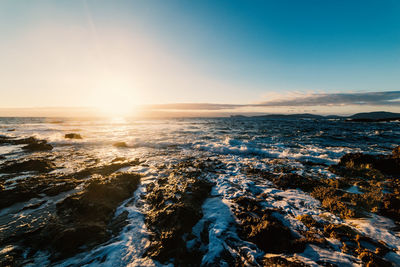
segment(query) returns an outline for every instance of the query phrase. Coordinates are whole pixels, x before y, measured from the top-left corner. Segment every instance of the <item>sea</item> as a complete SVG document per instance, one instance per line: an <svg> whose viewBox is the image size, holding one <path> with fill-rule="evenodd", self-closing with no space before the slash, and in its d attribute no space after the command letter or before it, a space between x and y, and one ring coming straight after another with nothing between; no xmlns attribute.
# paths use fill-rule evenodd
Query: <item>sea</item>
<svg viewBox="0 0 400 267"><path fill-rule="evenodd" d="M0 136L17 139L32 137L46 141L54 147L51 151L33 152L36 156L51 157L56 167L52 174L72 174L89 166L107 164L118 158L139 159L142 164L115 171L138 173L143 177L137 190L117 207L115 216L128 211L127 222L120 232L105 242L75 255L53 262L47 250L29 253L29 248L24 248L25 266L174 266L173 261L161 262L146 255L145 251L150 242L151 232L146 224L147 207L143 201L143 196L147 194L147 185L163 177L182 161L218 160L220 171L203 169L200 176L213 184L210 193L201 206L202 218L193 226L191 235L197 236L202 247L201 266L228 266L230 262L224 262L222 255L228 251L237 251L239 247L252 260L265 252L247 240L242 240L237 231L237 219L232 212L234 202L239 196L254 197L264 194L264 206L281 210L280 220L293 231L302 227L296 218L306 213L316 217L322 214L329 215L332 221L351 226L372 239L384 241L393 251L386 258L394 264L400 264L400 235L392 230L393 222L378 215L356 220L346 220L326 211L316 199L299 189L281 190L268 180L256 179L245 171L250 168L272 173L291 173L323 179L334 179L338 177L327 169L330 165L337 164L342 156L348 153L390 154L393 149L400 144L400 122L350 122L340 119L287 118L283 119L241 117L223 118L185 118L163 119L106 118L86 119L60 118L0 118ZM39 196L0 210L0 236L39 218L44 210L83 188L81 183L73 190L54 196ZM302 253L280 254L300 261L311 266L320 266L321 262L333 264L324 266L363 266L359 259L340 250L336 240L330 240L332 246L322 247L309 244ZM2 144L0 148L0 164L32 157L32 152L27 152L18 144ZM35 176L35 172L24 172L14 176L0 174L1 191L12 190L20 182ZM208 224L208 242L201 241L199 229ZM12 249L15 244L9 243L0 247L0 256ZM65 139L67 133L78 133L83 139ZM28 205L39 203L43 203L36 208L22 209ZM124 146L114 146L119 142ZM259 265L255 260L251 264Z"/></svg>

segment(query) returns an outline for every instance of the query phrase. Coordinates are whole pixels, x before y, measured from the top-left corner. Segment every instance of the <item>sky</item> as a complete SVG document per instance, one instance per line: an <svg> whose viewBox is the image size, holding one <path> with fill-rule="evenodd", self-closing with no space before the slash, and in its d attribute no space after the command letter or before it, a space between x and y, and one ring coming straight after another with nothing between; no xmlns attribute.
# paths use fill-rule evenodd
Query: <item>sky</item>
<svg viewBox="0 0 400 267"><path fill-rule="evenodd" d="M212 1L168 1L136 0L129 1L73 0L44 1L40 0L0 0L0 111L33 108L71 108L94 107L105 112L128 113L144 105L146 110L225 113L259 112L270 113L351 113L376 110L400 112L400 1L307 0L257 1L216 0Z"/></svg>

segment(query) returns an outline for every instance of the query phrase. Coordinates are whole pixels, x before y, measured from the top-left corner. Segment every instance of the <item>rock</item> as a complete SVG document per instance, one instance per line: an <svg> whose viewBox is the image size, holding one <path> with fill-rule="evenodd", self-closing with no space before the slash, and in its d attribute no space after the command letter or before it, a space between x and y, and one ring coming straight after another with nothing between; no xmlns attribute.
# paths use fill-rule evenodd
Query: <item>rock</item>
<svg viewBox="0 0 400 267"><path fill-rule="evenodd" d="M47 202L48 201L45 200L41 201L35 204L30 204L26 206L19 211L22 211L31 209L35 209L41 206Z"/></svg>
<svg viewBox="0 0 400 267"><path fill-rule="evenodd" d="M48 151L53 149L53 146L47 143L47 141L37 141L37 142L29 144L23 147L22 148L22 149L30 151Z"/></svg>
<svg viewBox="0 0 400 267"><path fill-rule="evenodd" d="M263 266L276 267L305 267L310 266L306 264L298 261L290 261L280 256L274 256L272 257L266 257L262 260Z"/></svg>
<svg viewBox="0 0 400 267"><path fill-rule="evenodd" d="M112 162L113 163L118 162L122 162L128 160L124 157L117 157L113 159Z"/></svg>
<svg viewBox="0 0 400 267"><path fill-rule="evenodd" d="M358 258L368 267L392 267L393 265L389 262L385 260L373 253L369 251L365 251L361 253Z"/></svg>
<svg viewBox="0 0 400 267"><path fill-rule="evenodd" d="M339 175L350 177L358 176L362 176L368 178L382 178L382 174L393 175L400 175L400 158L396 158L397 154L397 150L391 155L372 155L360 153L350 153L343 156L338 164L330 166L329 170Z"/></svg>
<svg viewBox="0 0 400 267"><path fill-rule="evenodd" d="M54 169L55 168L54 164L50 161L46 159L39 158L37 159L31 159L20 161L7 161L0 169L0 173L18 173L30 171L39 172L39 173L48 172Z"/></svg>
<svg viewBox="0 0 400 267"><path fill-rule="evenodd" d="M23 259L22 261L22 256L24 253L25 252L21 249L17 247L7 246L5 250L4 251L0 251L0 266L6 266L4 267L13 266L23 266L24 264Z"/></svg>
<svg viewBox="0 0 400 267"><path fill-rule="evenodd" d="M328 224L324 226L323 232L325 236L329 238L333 238L339 240L342 244L341 248L342 252L351 254L360 258L364 263L370 262L370 264L374 262L380 262L382 263L387 262L383 258L390 249L382 242L378 242L366 236L364 236L356 230L346 225L342 224ZM377 253L370 254L370 250L375 250ZM369 266L387 266L387 265L366 265Z"/></svg>
<svg viewBox="0 0 400 267"><path fill-rule="evenodd" d="M147 194L145 197L150 209L146 216L146 226L154 233L151 237L151 243L145 254L163 263L174 258L174 264L179 266L201 262L201 255L190 253L183 238L187 234L191 233L191 228L202 218L202 204L209 194L211 187L210 183L197 177L195 173L191 173L195 177L187 176L177 166L176 171L180 173L179 175L171 175L167 178L162 178L155 182L147 186ZM180 164L181 168L186 164Z"/></svg>
<svg viewBox="0 0 400 267"><path fill-rule="evenodd" d="M112 145L115 147L122 148L126 148L129 146L124 142L117 142Z"/></svg>
<svg viewBox="0 0 400 267"><path fill-rule="evenodd" d="M278 187L284 189L300 189L306 192L310 191L314 188L320 184L321 183L317 180L307 177L301 176L297 174L291 173L287 174L283 174L278 177L276 177L272 178L273 183Z"/></svg>
<svg viewBox="0 0 400 267"><path fill-rule="evenodd" d="M46 140L39 140L34 137L23 138L21 139L17 139L5 136L0 136L0 144L20 145L24 144L27 145L44 144L48 143L47 142Z"/></svg>
<svg viewBox="0 0 400 267"><path fill-rule="evenodd" d="M345 177L338 180L346 180L347 185L356 185L362 190L362 194L352 194L344 192L340 192L336 190L334 194L330 193L330 196L324 193L328 189L316 189L312 195L321 201L323 205L331 211L338 213L343 217L364 216L363 213L368 212L374 212L390 218L400 223L400 209L398 208L400 204L400 180L398 177L400 174L400 159L398 155L400 148L396 146L391 155L374 155L359 153L350 153L343 156L338 164L330 166L329 170L336 174ZM347 212L346 209L352 210L353 214Z"/></svg>
<svg viewBox="0 0 400 267"><path fill-rule="evenodd" d="M392 219L399 224L400 224L400 195L397 191L397 193L387 194L383 197L383 203L379 210L379 213L384 216L388 217Z"/></svg>
<svg viewBox="0 0 400 267"><path fill-rule="evenodd" d="M76 133L67 133L69 134L65 134L65 138L68 139L82 139L81 135Z"/></svg>
<svg viewBox="0 0 400 267"><path fill-rule="evenodd" d="M400 146L397 146L397 147L393 149L392 154L392 158L399 159L400 157Z"/></svg>
<svg viewBox="0 0 400 267"><path fill-rule="evenodd" d="M80 179L85 178L89 176L94 174L98 174L104 176L110 175L111 174L119 170L120 169L125 167L136 166L142 163L139 159L137 159L129 161L122 161L122 158L119 158L119 160L115 162L114 160L111 164L93 167L87 168L78 172L74 173L74 178Z"/></svg>
<svg viewBox="0 0 400 267"><path fill-rule="evenodd" d="M239 234L242 239L247 240L255 244L266 253L287 253L300 252L304 250L305 246L299 242L301 240L294 236L289 228L283 225L284 224L272 215L276 210L265 209L260 205L258 200L246 197L240 197L234 200L238 205L233 212L239 222Z"/></svg>
<svg viewBox="0 0 400 267"><path fill-rule="evenodd" d="M111 217L115 209L120 202L130 197L137 187L140 180L140 176L136 174L124 173L120 173L118 174L114 174L108 179L94 179L88 184L83 192L71 196L57 204L57 214L63 218L71 218L72 215L74 221L105 221Z"/></svg>
<svg viewBox="0 0 400 267"><path fill-rule="evenodd" d="M356 238L357 232L350 227L346 225L342 224L329 224L324 226L324 235L331 238L335 238L341 240L341 241L346 240L353 240Z"/></svg>
<svg viewBox="0 0 400 267"><path fill-rule="evenodd" d="M307 214L304 214L297 217L297 219L301 221L306 227L311 228L315 227L319 227L322 225L316 221L311 215Z"/></svg>
<svg viewBox="0 0 400 267"><path fill-rule="evenodd" d="M48 151L53 149L53 147L49 144L48 144L46 140L37 140L36 138L32 137L20 139L16 139L8 137L2 136L0 136L0 144L4 144L17 145L25 144L27 146L21 147L25 150L30 151Z"/></svg>
<svg viewBox="0 0 400 267"><path fill-rule="evenodd" d="M120 173L114 174L107 178L93 178L81 192L72 195L59 202L56 206L57 213L39 228L33 231L20 236L20 241L34 252L38 250L46 250L50 252L50 258L52 261L62 259L91 248L106 241L111 237L113 228L115 233L124 223L125 217L117 217L117 223L112 227L112 221L116 208L120 205L122 201L132 196L140 182L140 175L128 173Z"/></svg>
<svg viewBox="0 0 400 267"><path fill-rule="evenodd" d="M321 201L322 206L331 212L339 215L343 218L351 218L355 216L355 212L351 205L348 204L342 200L343 191L331 187L325 186L318 186L311 192L311 196Z"/></svg>
<svg viewBox="0 0 400 267"><path fill-rule="evenodd" d="M108 227L112 232L115 235L121 231L123 227L127 225L128 221L127 223L128 214L130 214L126 211L124 211L112 220Z"/></svg>
<svg viewBox="0 0 400 267"><path fill-rule="evenodd" d="M43 194L51 196L58 195L56 194L74 189L80 182L74 179L58 177L55 175L50 175L46 174L48 175L30 177L23 179L18 180L18 183L11 188L13 189L4 190L0 190L0 208L8 207L16 203L23 202L27 201L33 198L41 198ZM35 209L35 206L30 207Z"/></svg>
<svg viewBox="0 0 400 267"><path fill-rule="evenodd" d="M59 258L64 258L65 256L72 255L78 251L79 251L79 247L86 246L93 246L100 243L105 242L109 236L102 225L87 223L85 224L78 224L66 229L62 230L57 229L57 234L55 234L51 241L52 249L57 250Z"/></svg>

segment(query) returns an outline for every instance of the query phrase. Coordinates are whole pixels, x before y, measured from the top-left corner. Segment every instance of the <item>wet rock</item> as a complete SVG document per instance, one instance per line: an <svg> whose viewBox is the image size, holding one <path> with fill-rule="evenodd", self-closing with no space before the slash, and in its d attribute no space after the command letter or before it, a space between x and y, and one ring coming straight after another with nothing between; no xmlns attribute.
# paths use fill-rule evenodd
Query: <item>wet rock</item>
<svg viewBox="0 0 400 267"><path fill-rule="evenodd" d="M30 234L22 240L25 245L35 250L41 250L46 249L52 253L51 258L53 260L64 258L85 250L103 242L109 239L112 233L109 226L115 211L122 201L132 196L140 181L140 176L136 174L124 173L112 174L108 179L94 179L85 187L83 191L68 197L57 204L57 214L44 226L40 229ZM122 219L120 218L119 224L122 224Z"/></svg>
<svg viewBox="0 0 400 267"><path fill-rule="evenodd" d="M0 172L10 173L9 178L15 177L17 175L21 172L30 171L35 171L40 173L40 176L35 176L24 179L19 179L12 189L5 190L3 185L0 185L0 208L7 207L19 202L23 202L33 198L41 198L43 194L50 196L55 196L61 193L74 189L81 181L80 180L95 175L107 176L124 167L133 166L140 164L139 160L119 162L85 169L76 173L65 175L47 173L54 168L53 162L45 158L40 159L31 159L19 162L11 161L7 162L0 168Z"/></svg>
<svg viewBox="0 0 400 267"><path fill-rule="evenodd" d="M76 133L67 133L69 134L65 134L65 138L68 139L82 139L81 135Z"/></svg>
<svg viewBox="0 0 400 267"><path fill-rule="evenodd" d="M33 137L18 139L13 138L4 136L0 136L0 144L18 145L22 145L23 144L27 146L22 147L24 150L29 151L48 151L53 149L53 147L49 144L48 144L46 140L39 140Z"/></svg>
<svg viewBox="0 0 400 267"><path fill-rule="evenodd" d="M344 216L341 217L364 216L366 212L374 212L390 218L400 223L400 210L399 206L400 202L400 181L398 177L400 174L400 158L398 158L399 146L393 150L392 155L373 155L358 153L353 153L347 154L342 157L337 165L333 165L329 167L330 171L343 177L338 180L346 180L348 185L352 184L356 185L362 189L362 194L357 194L341 193L340 191L336 191L331 207L335 206L340 208L335 210ZM328 199L332 200L332 196L322 196L323 190L318 193L316 188L314 196L327 204ZM349 213L347 215L343 214L345 208L353 210L353 214Z"/></svg>
<svg viewBox="0 0 400 267"><path fill-rule="evenodd" d="M33 152L36 151L48 151L53 149L53 146L47 143L47 141L43 140L41 141L33 142L23 147L22 148L22 149Z"/></svg>
<svg viewBox="0 0 400 267"><path fill-rule="evenodd" d="M369 251L365 251L361 253L358 258L362 261L365 266L372 267L392 267L393 265L389 262L385 260L373 253Z"/></svg>
<svg viewBox="0 0 400 267"><path fill-rule="evenodd" d="M22 260L22 256L24 252L22 249L13 247L12 246L8 246L4 248L5 252L0 251L0 266L9 267L19 266L23 266L25 262Z"/></svg>
<svg viewBox="0 0 400 267"><path fill-rule="evenodd" d="M128 212L126 211L124 211L112 220L108 227L112 232L115 235L121 231L123 227L125 227L127 224Z"/></svg>
<svg viewBox="0 0 400 267"><path fill-rule="evenodd" d="M87 168L75 173L72 177L79 179L85 178L91 175L98 174L104 176L110 175L111 174L119 170L120 169L125 167L136 166L142 163L139 159L137 159L129 161L122 161L122 158L118 158L121 160L115 161L114 161L110 164L93 167Z"/></svg>
<svg viewBox="0 0 400 267"><path fill-rule="evenodd" d="M17 184L10 189L6 190L4 189L0 190L0 208L8 207L16 203L23 202L27 201L33 198L40 198L44 195L53 196L58 194L62 192L68 191L73 189L80 183L77 180L68 178L63 178L55 176L45 176L40 176L28 177L24 179L19 180Z"/></svg>
<svg viewBox="0 0 400 267"><path fill-rule="evenodd" d="M263 266L274 267L305 267L310 266L306 264L298 261L291 261L280 256L274 256L272 257L265 257L262 262L263 264Z"/></svg>
<svg viewBox="0 0 400 267"><path fill-rule="evenodd" d="M53 149L53 147L49 144L48 144L46 140L39 140L33 137L18 139L13 138L4 136L0 136L0 146L1 144L18 145L27 145L22 148L29 151L47 151Z"/></svg>
<svg viewBox="0 0 400 267"><path fill-rule="evenodd" d="M308 214L304 214L297 217L297 219L301 221L306 227L311 228L315 227L319 227L322 225L316 221L312 216Z"/></svg>
<svg viewBox="0 0 400 267"><path fill-rule="evenodd" d="M75 221L91 221L95 220L104 221L111 217L117 205L122 201L130 197L137 187L140 180L140 176L136 174L124 173L110 175L112 176L107 179L102 179L100 178L94 179L86 186L85 190L69 197L57 204L57 214L62 218Z"/></svg>
<svg viewBox="0 0 400 267"><path fill-rule="evenodd" d="M384 195L381 207L379 209L379 213L384 216L388 217L392 219L399 224L400 224L400 194L398 193L394 193L392 194L386 194Z"/></svg>
<svg viewBox="0 0 400 267"><path fill-rule="evenodd" d="M396 158L397 154L397 150L391 155L372 155L360 153L350 153L343 156L338 164L330 166L329 170L339 175L352 177L359 176L376 179L378 178L382 178L380 174L395 175L400 175L400 158Z"/></svg>
<svg viewBox="0 0 400 267"><path fill-rule="evenodd" d="M393 149L392 154L392 158L399 159L400 157L400 146L397 146L397 147Z"/></svg>
<svg viewBox="0 0 400 267"><path fill-rule="evenodd" d="M238 205L234 211L234 213L239 222L239 232L242 239L247 240L257 245L261 249L267 253L278 253L301 252L305 249L305 244L292 233L293 232L272 214L277 211L262 208L257 200L246 197L240 197L235 201Z"/></svg>
<svg viewBox="0 0 400 267"><path fill-rule="evenodd" d="M124 142L117 142L112 145L115 147L122 148L126 148L129 146Z"/></svg>
<svg viewBox="0 0 400 267"><path fill-rule="evenodd" d="M371 186L368 191L358 194L349 193L343 190L330 186L319 186L312 191L311 194L313 197L321 201L322 206L331 212L336 214L343 218L363 217L368 216L368 212L377 212L379 207L382 205L382 189Z"/></svg>
<svg viewBox="0 0 400 267"><path fill-rule="evenodd" d="M113 159L112 162L113 163L118 162L122 162L128 160L124 157L117 157Z"/></svg>
<svg viewBox="0 0 400 267"><path fill-rule="evenodd" d="M39 158L37 159L29 159L21 161L8 161L5 163L3 165L0 169L0 173L18 173L31 171L36 172L42 173L44 172L48 172L54 169L55 167L53 163L49 160L44 158Z"/></svg>
<svg viewBox="0 0 400 267"><path fill-rule="evenodd" d="M78 224L66 229L64 225L58 225L52 229L51 229L55 235L51 241L52 247L50 248L57 251L55 258L63 258L67 256L72 255L80 251L80 247L84 246L91 247L97 244L105 242L109 238L109 234L105 230L104 226L93 223L87 223L85 224Z"/></svg>
<svg viewBox="0 0 400 267"><path fill-rule="evenodd" d="M322 206L331 212L339 215L343 218L351 218L355 216L355 212L351 205L342 201L343 192L334 188L325 186L318 186L311 192L311 196L321 201Z"/></svg>
<svg viewBox="0 0 400 267"><path fill-rule="evenodd" d="M329 224L324 226L324 235L329 237L338 239L342 241L345 240L353 240L356 238L357 232L350 227L343 224Z"/></svg>
<svg viewBox="0 0 400 267"><path fill-rule="evenodd" d="M382 242L378 242L368 237L364 236L354 229L346 225L342 224L328 224L324 226L323 231L325 236L330 238L334 238L338 240L343 244L341 248L342 252L351 254L362 259L363 257L363 262L371 264L378 262L383 263L387 262L382 258L391 250ZM368 266L392 266L390 265L367 265ZM371 249L374 251L376 252L372 252Z"/></svg>
<svg viewBox="0 0 400 267"><path fill-rule="evenodd" d="M194 254L188 251L184 239L185 234L190 233L192 228L202 217L202 204L209 194L211 187L210 183L195 176L185 175L180 171L176 171L181 173L178 175L171 175L167 178L163 178L147 186L147 194L145 198L150 207L149 211L146 215L146 225L153 233L150 246L147 248L146 255L158 260L163 263L173 258L174 264L183 265L199 263L201 259L200 253Z"/></svg>
<svg viewBox="0 0 400 267"><path fill-rule="evenodd" d="M41 201L35 204L32 204L28 205L21 209L22 212L24 210L35 209L41 206L47 202L46 200L42 201Z"/></svg>
<svg viewBox="0 0 400 267"><path fill-rule="evenodd" d="M275 185L280 188L285 189L300 189L306 192L313 190L316 186L320 184L321 183L317 180L313 179L309 177L300 176L300 175L294 173L291 173L287 174L283 174L277 177L273 177L272 180Z"/></svg>

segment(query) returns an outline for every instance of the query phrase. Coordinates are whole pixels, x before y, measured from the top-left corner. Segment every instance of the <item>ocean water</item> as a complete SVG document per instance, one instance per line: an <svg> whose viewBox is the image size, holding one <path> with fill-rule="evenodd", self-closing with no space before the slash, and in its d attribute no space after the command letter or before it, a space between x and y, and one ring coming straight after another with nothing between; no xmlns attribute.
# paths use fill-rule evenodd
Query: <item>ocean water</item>
<svg viewBox="0 0 400 267"><path fill-rule="evenodd" d="M209 224L209 241L203 248L202 265L213 264L227 246L234 250L234 246L243 248L251 259L262 253L255 245L241 239L233 226L236 220L232 213L232 199L242 195L251 197L265 192L264 206L282 209L285 213L282 219L291 229L296 230L302 227L295 218L302 214L320 215L325 213L319 202L300 190L278 190L267 180L254 179L245 172L245 168L255 168L274 173L289 173L330 178L335 178L334 174L328 171L328 166L337 163L345 153L360 152L375 154L389 154L400 142L400 126L399 122L375 123L355 123L338 120L239 118L192 118L149 120L123 119L91 119L83 120L59 118L0 118L0 135L17 138L34 137L47 140L55 148L50 153L55 157L54 162L57 167L54 173L66 174L78 171L95 162L99 164L110 162L117 157L131 159L138 158L146 164L127 168L122 171L141 173L143 177L141 184L134 194L117 208L116 215L128 211L128 223L119 234L107 242L92 249L55 263L50 261L46 250L31 256L30 266L54 265L61 266L158 266L163 264L143 255L149 242L149 231L145 224L146 205L140 205L141 195L146 194L146 184L165 176L165 171L160 171L160 165L167 169L187 159L212 159L221 161L223 171L201 174L214 184L211 193L202 206L203 217L192 229L193 235L199 237L204 224ZM385 241L395 252L388 256L395 262L399 259L400 237L389 229L392 222L382 217L374 217L367 219L342 222L358 228L363 233L373 238ZM342 266L357 266L361 264L359 260L338 250L309 245L303 253L291 255L312 266L322 260ZM16 205L0 210L0 232L17 225L23 217L33 216L46 206L17 212ZM27 156L21 145L1 145L0 150L0 164L12 160L18 160ZM22 206L45 200L49 203L60 201L75 191L62 193L58 196L33 199L18 205ZM3 181L6 190L22 179L28 179L36 174L26 173ZM83 139L64 139L65 133L79 133ZM119 148L112 145L117 142L126 142L127 148ZM343 221L331 213L332 221ZM352 188L350 192L357 193L357 188Z"/></svg>

